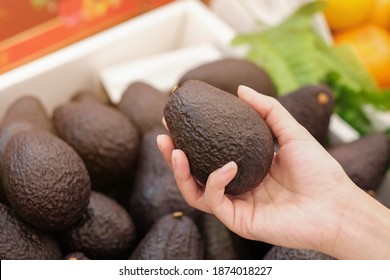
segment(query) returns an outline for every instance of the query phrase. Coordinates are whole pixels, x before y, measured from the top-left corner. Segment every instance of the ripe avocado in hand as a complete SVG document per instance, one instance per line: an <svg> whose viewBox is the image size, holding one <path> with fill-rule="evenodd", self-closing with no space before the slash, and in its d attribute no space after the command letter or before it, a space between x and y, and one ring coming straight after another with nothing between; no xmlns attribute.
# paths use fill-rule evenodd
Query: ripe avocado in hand
<svg viewBox="0 0 390 280"><path fill-rule="evenodd" d="M164 116L171 136L176 148L183 150L188 158L192 175L204 186L210 173L232 161L236 162L238 169L236 176L226 187L225 194L240 194L257 187L267 174L271 166L274 154L273 141L270 130L265 122L254 109L237 97L201 81L192 80L186 82L173 93L164 110Z"/></svg>

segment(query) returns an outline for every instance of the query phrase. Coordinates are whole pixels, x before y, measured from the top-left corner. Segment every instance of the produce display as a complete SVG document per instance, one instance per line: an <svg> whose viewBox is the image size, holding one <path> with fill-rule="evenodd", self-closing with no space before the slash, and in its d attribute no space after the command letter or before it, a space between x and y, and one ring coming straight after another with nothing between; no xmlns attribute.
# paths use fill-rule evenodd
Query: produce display
<svg viewBox="0 0 390 280"><path fill-rule="evenodd" d="M156 139L158 134L170 134L176 145L185 151L189 159L192 172L199 182L205 184L208 174L233 159L238 165L238 174L226 189L226 193L237 194L257 186L267 174L278 144L263 119L250 107L235 95L198 80L187 80L168 95L141 81L130 84L118 106L103 103L91 93L77 93L68 103L58 106L50 119L39 99L26 95L10 105L0 126L0 174L2 179L0 213L0 221L3 229L0 234L0 259L238 259L326 259L331 258L318 252L275 247L271 245L243 239L232 232L214 217L192 208L184 200L178 189L172 173L158 149ZM283 106L325 146L333 157L337 159L354 182L365 191L375 192L383 179L390 163L390 146L386 135L381 133L363 137L354 143L333 146L329 138L329 120L335 104L333 91L325 85L318 84L303 87L286 95L277 97ZM210 63L216 65L231 62L231 58L223 58ZM169 132L160 123L164 115ZM264 69L256 66L256 72L267 73ZM273 87L269 80L264 80L268 89ZM245 63L244 59L235 59L235 63ZM225 75L235 75L231 68ZM230 82L229 77L221 80Z"/></svg>

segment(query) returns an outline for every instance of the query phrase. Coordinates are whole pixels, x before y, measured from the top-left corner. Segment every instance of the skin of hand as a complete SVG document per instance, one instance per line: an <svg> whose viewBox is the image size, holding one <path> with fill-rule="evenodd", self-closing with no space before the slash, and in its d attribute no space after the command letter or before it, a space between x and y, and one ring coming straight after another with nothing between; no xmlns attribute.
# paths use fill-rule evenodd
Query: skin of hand
<svg viewBox="0 0 390 280"><path fill-rule="evenodd" d="M225 186L236 176L237 166L233 161L210 174L205 188L201 188L191 174L188 160L183 151L176 149L170 137L166 135L158 135L157 142L160 150L173 171L179 188L186 201L193 207L214 215L232 231L247 239L258 240L277 245L295 248L318 250L339 259L351 259L390 258L390 210L376 201L355 185L347 176L342 168L310 134L307 130L298 123L276 99L260 94L245 86L240 86L238 90L239 97L253 107L266 122L276 137L280 148L275 154L271 169L260 185L251 191L240 195L233 196L224 194Z"/></svg>

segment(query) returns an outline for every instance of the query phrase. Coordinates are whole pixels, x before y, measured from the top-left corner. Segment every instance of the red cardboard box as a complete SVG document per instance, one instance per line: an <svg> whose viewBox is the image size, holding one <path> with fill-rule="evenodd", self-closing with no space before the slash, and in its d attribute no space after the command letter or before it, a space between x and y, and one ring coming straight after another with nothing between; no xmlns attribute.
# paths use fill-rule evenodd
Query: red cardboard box
<svg viewBox="0 0 390 280"><path fill-rule="evenodd" d="M173 0L11 0L0 0L0 73L3 73L20 65L59 49L126 20L135 16L163 5Z"/></svg>

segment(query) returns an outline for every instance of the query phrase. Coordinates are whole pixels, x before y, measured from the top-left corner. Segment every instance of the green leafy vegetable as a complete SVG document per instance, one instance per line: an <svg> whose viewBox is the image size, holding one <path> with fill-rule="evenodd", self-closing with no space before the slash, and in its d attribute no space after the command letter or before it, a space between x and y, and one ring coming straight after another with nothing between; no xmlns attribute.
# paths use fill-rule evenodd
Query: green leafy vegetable
<svg viewBox="0 0 390 280"><path fill-rule="evenodd" d="M390 110L390 91L380 90L373 79L362 64L357 59L349 47L334 47L327 44L312 28L312 22L313 16L324 8L325 2L315 1L304 5L278 26L270 28L260 33L240 34L231 43L236 46L243 45L248 46L246 58L260 65L269 73L277 87L279 95L284 95L304 85L311 84L325 83L332 88L336 96L336 112L362 134L371 132L371 124L363 109L364 105L369 104L380 110Z"/></svg>

